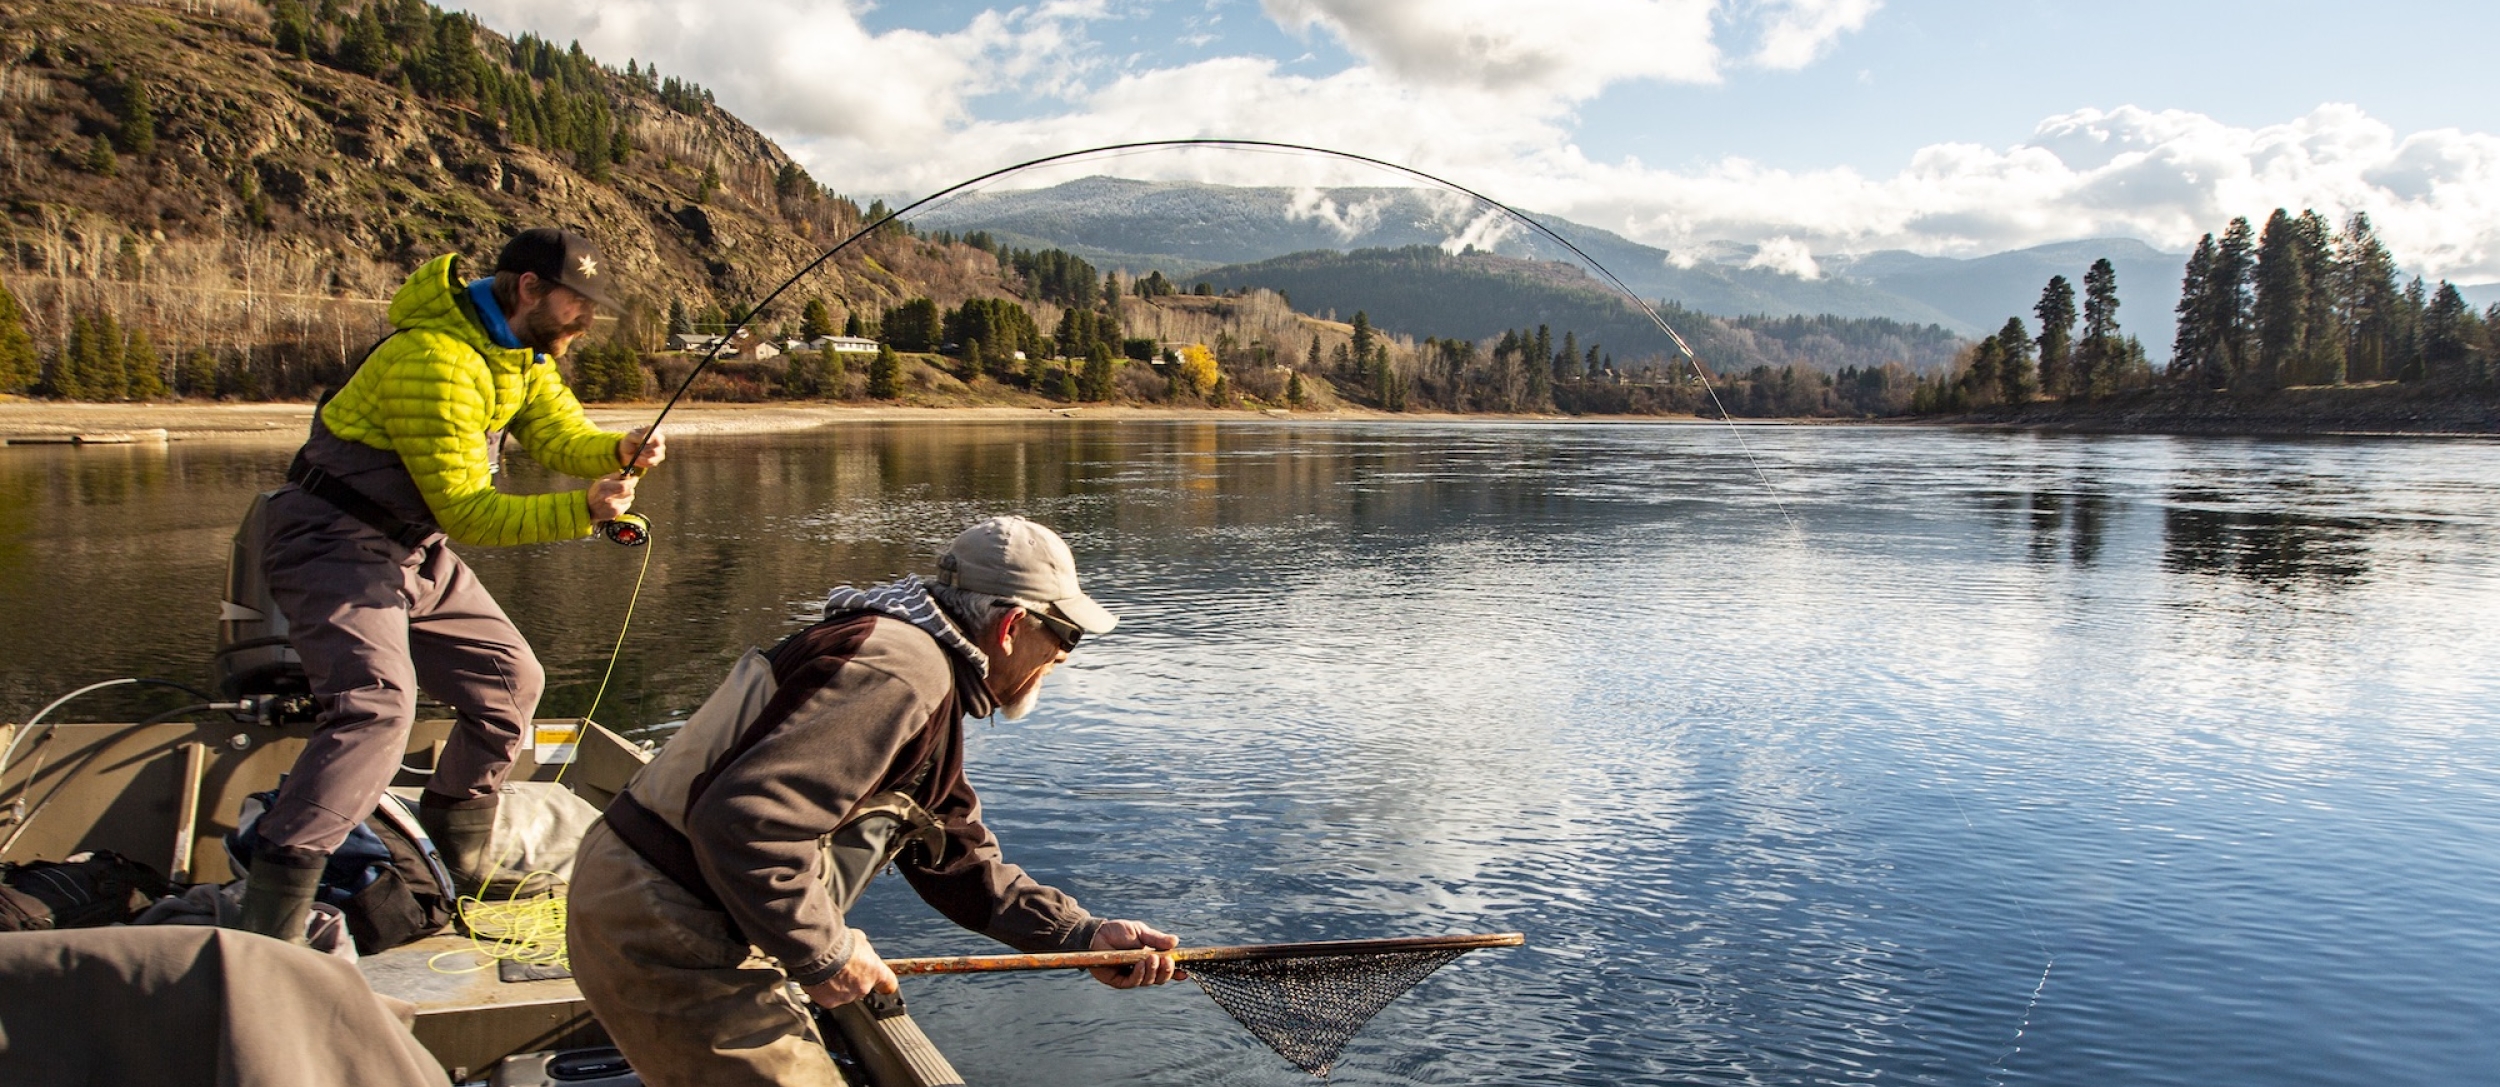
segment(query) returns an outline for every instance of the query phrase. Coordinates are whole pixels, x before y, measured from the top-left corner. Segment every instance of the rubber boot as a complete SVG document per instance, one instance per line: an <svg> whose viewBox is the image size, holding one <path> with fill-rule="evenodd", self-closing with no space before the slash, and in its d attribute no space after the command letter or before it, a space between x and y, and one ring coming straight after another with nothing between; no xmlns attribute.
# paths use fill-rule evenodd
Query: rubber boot
<svg viewBox="0 0 2500 1087"><path fill-rule="evenodd" d="M256 857L247 875L244 894L238 910L237 928L301 946L306 944L311 908L323 871L323 866L297 867L268 856Z"/></svg>
<svg viewBox="0 0 2500 1087"><path fill-rule="evenodd" d="M496 861L491 851L493 832L500 797L494 794L479 798L452 800L427 791L421 797L417 817L454 880L458 893L481 893Z"/></svg>

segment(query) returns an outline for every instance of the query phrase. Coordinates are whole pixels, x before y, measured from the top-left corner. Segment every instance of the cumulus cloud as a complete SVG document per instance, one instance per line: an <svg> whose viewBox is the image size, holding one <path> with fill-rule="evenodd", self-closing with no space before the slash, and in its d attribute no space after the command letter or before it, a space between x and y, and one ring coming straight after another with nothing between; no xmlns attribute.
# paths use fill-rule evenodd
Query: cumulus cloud
<svg viewBox="0 0 2500 1087"><path fill-rule="evenodd" d="M1584 99L1617 81L1645 78L1681 82L1715 82L1719 77L1720 55L1713 41L1714 0L1548 0L1529 11L1513 0L1263 0L1270 18L1291 31L1321 26L1356 53L1402 81ZM1833 0L1793 0L1811 7Z"/></svg>
<svg viewBox="0 0 2500 1087"><path fill-rule="evenodd" d="M1861 29L1880 6L1880 0L1776 0L1766 5L1768 18L1756 50L1749 59L1756 65L1774 69L1796 69L1805 67L1824 56L1843 34Z"/></svg>
<svg viewBox="0 0 2500 1087"><path fill-rule="evenodd" d="M455 0L491 26L515 32L527 28L558 42L578 40L592 54L617 65L632 56L710 87L723 105L769 133L876 140L923 138L972 119L966 101L977 94L1011 87L1043 97L1070 91L1090 64L1083 24L1106 16L1102 3L1073 0L978 14L961 30L941 35L905 29L872 34L859 20L865 3L816 0L614 0L591 5L568 0Z"/></svg>
<svg viewBox="0 0 2500 1087"><path fill-rule="evenodd" d="M2045 119L2029 142L2006 148L1947 143L1918 150L1904 170L1889 177L1866 177L1852 170L1785 171L1732 158L1686 174L1597 167L1584 198L1565 212L1620 227L1644 240L1672 247L1720 238L1793 240L1821 253L1900 247L1931 253L1970 254L2083 237L2128 236L2180 250L2241 214L2260 221L2274 208L2314 208L2334 218L2366 211L2398 257L2428 273L2471 281L2500 277L2500 137L2445 129L2403 135L2351 105L2328 105L2284 123L2245 129L2186 111L2084 110Z"/></svg>
<svg viewBox="0 0 2500 1087"><path fill-rule="evenodd" d="M866 30L857 2L645 0L470 0L492 26L574 40L611 62L635 56L713 87L723 104L779 140L826 182L849 193L923 194L1010 162L1100 144L1182 136L1276 139L1340 148L1442 174L1516 206L1569 217L1684 254L1718 239L1753 244L1765 265L1809 274L1814 255L1896 248L1959 256L2093 236L2129 236L2181 251L2237 214L2259 219L2276 207L2369 213L2398 258L2427 273L2472 282L2500 279L2500 136L2447 129L2401 133L2354 106L2329 104L2280 123L2243 128L2194 112L2122 106L2052 115L2018 144L1941 143L1917 149L1889 176L1844 169L1783 169L1733 157L1668 170L1629 159L1595 162L1576 146L1574 108L1604 86L1629 79L1709 81L1725 64L1712 29L1754 32L1746 63L1779 68L1806 63L1875 15L1876 0L1553 0L1525 19L1507 0L1262 0L1278 25L1334 36L1361 60L1332 73L1306 75L1275 58L1229 54L1176 63L1147 54L1106 59L1087 35L1124 0L1067 0L981 14L950 33ZM1195 151L1088 161L1010 181L1032 186L1092 174L1293 187L1400 184L1398 176L1306 156ZM1447 224L1457 246L1505 228L1466 209ZM1018 116L983 116L982 95L1013 90ZM1350 225L1362 210L1312 204L1302 211Z"/></svg>

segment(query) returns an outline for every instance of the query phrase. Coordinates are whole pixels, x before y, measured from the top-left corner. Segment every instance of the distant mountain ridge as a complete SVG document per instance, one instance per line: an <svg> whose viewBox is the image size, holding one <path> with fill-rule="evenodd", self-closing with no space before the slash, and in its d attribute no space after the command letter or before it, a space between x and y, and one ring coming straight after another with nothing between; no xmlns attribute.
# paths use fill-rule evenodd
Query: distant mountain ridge
<svg viewBox="0 0 2500 1087"><path fill-rule="evenodd" d="M1391 248L1314 250L1254 263L1203 270L1198 276L1218 289L1259 288L1283 291L1301 311L1331 311L1340 320L1362 311L1374 327L1415 338L1438 337L1478 342L1545 327L1557 343L1575 336L1574 352L1595 348L1625 371L1648 367L1671 371L1682 368L1671 339L1629 300L1572 265L1475 252L1450 254L1432 245ZM1966 341L1941 325L1907 323L1879 317L1763 316L1718 317L1664 302L1658 313L1695 350L1704 365L1719 373L1788 365L1829 373L1852 367L1867 371L1895 362L1922 373L1948 365Z"/></svg>
<svg viewBox="0 0 2500 1087"><path fill-rule="evenodd" d="M1396 248L1467 241L1496 254L1545 260L1572 259L1562 248L1460 195L1424 189L1357 187L1305 190L1091 177L1043 189L980 193L950 202L915 220L926 228L989 231L1014 245L1063 248L1096 263L1142 273L1155 268L1184 281L1211 267L1252 263L1319 249ZM1527 212L1620 277L1636 293L1723 317L1755 314L1886 318L1910 324L1938 324L1969 337L1993 333L2012 315L2031 323L2030 308L2052 274L2078 283L2094 259L2109 258L2118 274L2125 330L2140 336L2156 358L2166 355L2173 332L2172 308L2185 260L2129 238L2065 242L1970 259L1931 257L1900 251L1816 258L1826 274L1814 279L1741 263L1751 247L1716 248L1687 260L1603 229Z"/></svg>

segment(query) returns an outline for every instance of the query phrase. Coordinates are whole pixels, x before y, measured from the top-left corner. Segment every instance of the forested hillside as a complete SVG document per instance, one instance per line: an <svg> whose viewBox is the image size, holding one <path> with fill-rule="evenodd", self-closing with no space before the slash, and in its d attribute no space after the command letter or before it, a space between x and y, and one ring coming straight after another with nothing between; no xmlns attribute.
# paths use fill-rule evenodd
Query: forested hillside
<svg viewBox="0 0 2500 1087"><path fill-rule="evenodd" d="M656 348L672 307L696 313L732 309L876 213L822 187L769 140L713 105L706 90L628 59L617 65L527 34L512 40L418 0L139 3L86 0L0 0L0 186L9 258L0 270L39 368L82 350L162 360L161 381L140 380L129 393L154 396L160 383L190 395L297 396L330 379L381 328L383 301L411 267L447 251L485 262L515 228L568 225L599 238L636 304L613 334L639 347ZM1016 292L992 255L892 232L804 286L840 319L925 294L945 302Z"/></svg>
<svg viewBox="0 0 2500 1087"><path fill-rule="evenodd" d="M1584 369L1634 371L1663 367L1676 354L1672 341L1623 295L1568 264L1522 260L1477 252L1450 254L1430 245L1340 252L1323 250L1209 270L1195 277L1219 290L1262 288L1278 291L1309 312L1363 313L1379 329L1411 336L1487 340L1512 330L1546 327L1557 345L1569 338ZM1730 371L1793 365L1829 373L1896 362L1917 371L1943 366L1965 342L1937 325L1914 326L1883 318L1795 317L1713 317L1664 300L1650 303L1710 367Z"/></svg>

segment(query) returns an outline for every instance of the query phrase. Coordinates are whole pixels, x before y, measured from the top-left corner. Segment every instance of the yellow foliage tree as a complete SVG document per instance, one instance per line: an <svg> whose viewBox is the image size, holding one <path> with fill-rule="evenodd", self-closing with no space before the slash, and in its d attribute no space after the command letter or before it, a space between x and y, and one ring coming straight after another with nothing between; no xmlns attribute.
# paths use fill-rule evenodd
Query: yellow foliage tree
<svg viewBox="0 0 2500 1087"><path fill-rule="evenodd" d="M1177 380L1182 389L1192 396L1203 398L1212 392L1220 376L1216 358L1204 345L1192 344L1181 349L1177 372Z"/></svg>

